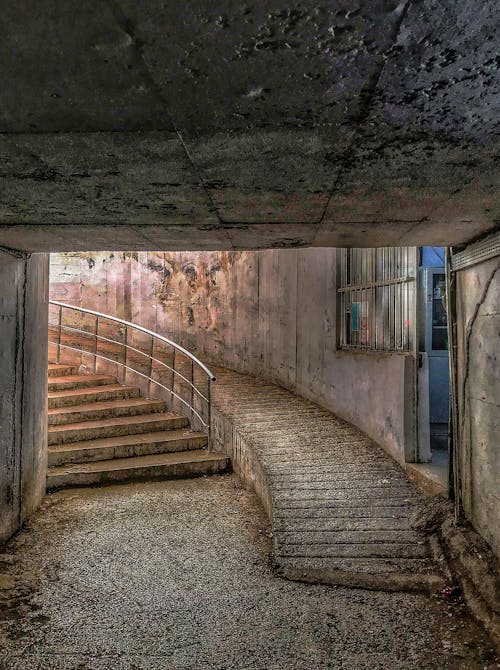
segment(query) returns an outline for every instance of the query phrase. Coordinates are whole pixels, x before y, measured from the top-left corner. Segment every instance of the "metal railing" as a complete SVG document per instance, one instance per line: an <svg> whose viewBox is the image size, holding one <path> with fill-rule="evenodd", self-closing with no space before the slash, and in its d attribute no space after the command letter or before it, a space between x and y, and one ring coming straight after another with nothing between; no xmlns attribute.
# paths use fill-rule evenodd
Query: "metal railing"
<svg viewBox="0 0 500 670"><path fill-rule="evenodd" d="M123 385L131 381L138 384L147 397L157 397L166 401L170 409L187 411L191 427L208 433L210 446L211 400L211 383L217 379L207 366L186 349L165 337L139 325L106 314L57 301L49 300L49 345L56 346L56 362L60 364L63 352L67 352L66 362L74 364L75 352L79 354L80 363L92 368L93 372L107 373L116 370L116 375Z"/></svg>
<svg viewBox="0 0 500 670"><path fill-rule="evenodd" d="M416 274L417 270L416 247L382 247L380 248L352 248L340 250L340 285L338 289L340 318L340 347L344 349L362 349L366 350L412 352L415 345Z"/></svg>

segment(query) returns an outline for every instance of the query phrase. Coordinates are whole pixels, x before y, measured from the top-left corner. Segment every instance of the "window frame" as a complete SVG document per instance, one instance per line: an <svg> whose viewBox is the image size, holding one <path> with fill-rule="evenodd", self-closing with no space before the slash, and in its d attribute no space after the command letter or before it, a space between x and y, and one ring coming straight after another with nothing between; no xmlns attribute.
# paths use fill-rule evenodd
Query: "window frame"
<svg viewBox="0 0 500 670"><path fill-rule="evenodd" d="M383 352L414 353L416 344L416 315L417 295L418 247L379 247L377 248L347 248L339 249L339 260L337 268L337 304L339 312L339 326L338 349L343 350L357 350ZM352 328L354 318L356 327Z"/></svg>

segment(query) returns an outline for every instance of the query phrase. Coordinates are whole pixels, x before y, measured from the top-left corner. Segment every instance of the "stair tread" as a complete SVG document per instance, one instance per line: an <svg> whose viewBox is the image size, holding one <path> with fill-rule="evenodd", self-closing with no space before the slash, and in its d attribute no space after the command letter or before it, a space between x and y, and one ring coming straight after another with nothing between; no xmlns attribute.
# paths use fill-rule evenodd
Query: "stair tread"
<svg viewBox="0 0 500 670"><path fill-rule="evenodd" d="M48 364L48 371L66 370L70 369L76 371L77 367L77 366L71 364L67 364L62 363L58 364Z"/></svg>
<svg viewBox="0 0 500 670"><path fill-rule="evenodd" d="M192 463L208 461L214 461L228 458L225 454L217 452L209 452L203 448L199 450L194 450L154 455L149 455L134 457L113 459L89 463L71 464L49 468L47 477L63 475L66 473L89 473L122 470L127 470L145 467L168 465L183 463Z"/></svg>
<svg viewBox="0 0 500 670"><path fill-rule="evenodd" d="M78 405L73 405L49 409L48 412L49 416L54 415L61 415L94 410L101 410L126 407L137 407L153 405L160 405L165 406L165 402L157 399L137 398L130 399L120 399L82 403Z"/></svg>
<svg viewBox="0 0 500 670"><path fill-rule="evenodd" d="M116 378L111 375L99 374L74 374L72 375L65 375L57 377L58 376L51 377L49 383L54 384L65 382L72 382L76 383L81 382L88 382L90 379L95 380L109 379L116 383Z"/></svg>
<svg viewBox="0 0 500 670"><path fill-rule="evenodd" d="M130 386L125 386L117 383L115 384L103 385L94 387L90 386L82 388L65 389L48 392L48 398L50 399L62 397L71 397L81 395L86 395L94 393L105 393L111 391L119 390L132 391L138 387Z"/></svg>
<svg viewBox="0 0 500 670"><path fill-rule="evenodd" d="M56 445L49 446L49 452L60 453L58 452L73 451L111 447L129 446L145 444L156 442L168 442L182 439L191 438L208 437L204 433L187 429L176 429L165 431L157 431L153 432L110 437L106 438L97 438L89 440L85 440Z"/></svg>
<svg viewBox="0 0 500 670"><path fill-rule="evenodd" d="M158 413L134 416L113 417L88 421L52 426L49 427L49 433L65 432L66 431L114 426L144 424L144 423L175 419L180 419L187 418L182 415L170 412L160 412Z"/></svg>

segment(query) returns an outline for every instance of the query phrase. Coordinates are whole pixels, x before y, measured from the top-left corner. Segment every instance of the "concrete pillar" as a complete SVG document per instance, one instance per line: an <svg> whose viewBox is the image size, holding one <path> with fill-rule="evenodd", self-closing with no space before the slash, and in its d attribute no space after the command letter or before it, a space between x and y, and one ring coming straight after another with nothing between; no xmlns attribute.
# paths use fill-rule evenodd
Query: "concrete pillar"
<svg viewBox="0 0 500 670"><path fill-rule="evenodd" d="M38 506L45 492L47 453L47 380L48 254L36 254L25 256L0 250L0 542L4 541L14 533Z"/></svg>

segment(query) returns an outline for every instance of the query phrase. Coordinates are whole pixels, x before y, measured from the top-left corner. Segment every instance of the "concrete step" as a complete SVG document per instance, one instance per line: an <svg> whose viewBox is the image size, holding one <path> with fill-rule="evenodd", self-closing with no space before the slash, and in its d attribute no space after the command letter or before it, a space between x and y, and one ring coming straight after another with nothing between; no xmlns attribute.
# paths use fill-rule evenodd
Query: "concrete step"
<svg viewBox="0 0 500 670"><path fill-rule="evenodd" d="M77 375L65 375L57 377L53 377L49 378L48 387L48 391L50 392L62 390L99 386L112 384L116 384L117 382L116 378L110 375L92 374L87 374Z"/></svg>
<svg viewBox="0 0 500 670"><path fill-rule="evenodd" d="M277 541L276 556L281 556L285 558L364 558L424 558L429 557L429 547L424 543L420 544L411 542L394 542L368 541L363 543L357 542L330 543L307 545L296 544L292 545Z"/></svg>
<svg viewBox="0 0 500 670"><path fill-rule="evenodd" d="M448 490L448 457L447 453L443 453L441 459L435 457L433 452L433 463L406 463L406 471L408 478L412 481L427 495L440 495L446 498Z"/></svg>
<svg viewBox="0 0 500 670"><path fill-rule="evenodd" d="M48 442L49 446L99 438L136 434L183 428L189 424L187 418L178 414L167 412L160 412L151 414L127 417L115 417L56 426L50 426L48 432Z"/></svg>
<svg viewBox="0 0 500 670"><path fill-rule="evenodd" d="M93 462L118 458L124 458L201 449L207 446L208 439L206 434L188 429L180 429L176 430L163 431L81 441L50 447L48 457L49 466L59 466L64 464Z"/></svg>
<svg viewBox="0 0 500 670"><path fill-rule="evenodd" d="M66 364L62 364L48 363L48 377L58 377L68 375L75 375L77 372L77 366L70 365Z"/></svg>
<svg viewBox="0 0 500 670"><path fill-rule="evenodd" d="M74 486L92 486L139 480L186 478L225 472L229 465L229 458L223 454L212 452L203 449L190 451L108 460L84 464L75 464L50 468L48 472L47 483L47 489L60 488Z"/></svg>
<svg viewBox="0 0 500 670"><path fill-rule="evenodd" d="M369 530L365 528L343 529L325 530L283 531L279 533L279 541L284 546L312 547L321 547L325 544L333 545L346 544L356 544L360 545L370 543L399 543L424 545L425 543L421 535L412 529L399 529L377 528Z"/></svg>
<svg viewBox="0 0 500 670"><path fill-rule="evenodd" d="M153 413L164 412L168 409L167 405L164 401L141 398L131 399L123 399L91 402L89 403L53 409L48 410L48 426L63 425L107 418L125 416L133 416Z"/></svg>
<svg viewBox="0 0 500 670"><path fill-rule="evenodd" d="M123 386L119 384L108 385L53 391L48 393L48 405L49 409L67 407L89 403L130 398L137 398L141 395L139 387L127 386Z"/></svg>
<svg viewBox="0 0 500 670"><path fill-rule="evenodd" d="M399 558L395 559L366 557L348 558L289 558L278 555L274 557L276 571L287 579L309 583L319 583L351 587L390 591L422 591L434 594L447 585L446 579L439 573L431 560L423 558Z"/></svg>

